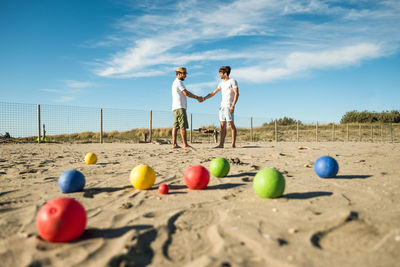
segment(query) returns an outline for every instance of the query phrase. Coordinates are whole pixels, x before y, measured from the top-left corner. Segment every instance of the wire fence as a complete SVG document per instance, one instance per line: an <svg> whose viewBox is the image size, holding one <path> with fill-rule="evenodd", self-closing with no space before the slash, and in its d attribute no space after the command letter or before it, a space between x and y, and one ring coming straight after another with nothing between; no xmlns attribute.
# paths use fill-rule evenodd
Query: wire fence
<svg viewBox="0 0 400 267"><path fill-rule="evenodd" d="M0 102L0 128L1 140L33 142L164 142L170 142L172 135L173 114L169 111L150 111L128 109L100 108L54 105L41 105ZM270 118L235 116L235 124L237 128L237 142L252 141L280 141L305 142L309 141L326 142L332 141L355 142L400 142L400 124L383 123L365 124L336 124L332 123L322 124L315 123L307 124L278 125L276 121ZM218 114L188 113L190 127L188 131L188 139L192 142L218 142L219 123ZM227 142L230 138L232 132L227 129Z"/></svg>

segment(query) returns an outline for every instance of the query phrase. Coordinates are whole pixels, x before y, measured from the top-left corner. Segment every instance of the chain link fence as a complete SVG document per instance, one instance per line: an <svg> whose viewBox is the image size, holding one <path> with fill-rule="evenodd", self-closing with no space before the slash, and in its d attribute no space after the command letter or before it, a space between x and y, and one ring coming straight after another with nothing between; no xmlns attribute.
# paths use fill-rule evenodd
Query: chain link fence
<svg viewBox="0 0 400 267"><path fill-rule="evenodd" d="M166 143L171 142L172 134L173 114L169 111L150 111L128 109L100 108L54 105L40 105L0 102L0 135L2 141L45 142L162 142ZM279 125L270 118L235 116L235 124L237 128L237 142L254 141L277 141L304 142L313 141L324 142L328 141L394 142L400 142L400 124L336 124L332 123L324 124L305 124ZM188 113L189 121L188 138L192 143L201 142L216 142L219 134L220 123L216 114ZM226 141L230 142L231 132L228 127Z"/></svg>

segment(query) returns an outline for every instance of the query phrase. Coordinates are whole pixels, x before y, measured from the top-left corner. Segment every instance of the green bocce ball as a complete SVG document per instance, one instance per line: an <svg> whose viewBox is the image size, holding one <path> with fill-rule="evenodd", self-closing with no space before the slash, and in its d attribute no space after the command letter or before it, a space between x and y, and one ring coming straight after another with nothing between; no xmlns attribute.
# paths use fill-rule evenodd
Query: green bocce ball
<svg viewBox="0 0 400 267"><path fill-rule="evenodd" d="M230 165L226 158L218 157L212 160L210 164L210 171L213 176L220 178L227 176L230 170Z"/></svg>
<svg viewBox="0 0 400 267"><path fill-rule="evenodd" d="M280 197L283 193L285 188L285 180L282 174L277 170L273 168L266 168L259 171L256 175L253 181L253 186L256 194L262 198L276 198Z"/></svg>

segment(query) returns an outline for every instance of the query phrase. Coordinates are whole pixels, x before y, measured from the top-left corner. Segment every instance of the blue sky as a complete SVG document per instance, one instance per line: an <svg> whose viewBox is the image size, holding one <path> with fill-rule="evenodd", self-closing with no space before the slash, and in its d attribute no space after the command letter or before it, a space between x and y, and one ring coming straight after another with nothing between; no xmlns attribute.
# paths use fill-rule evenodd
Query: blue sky
<svg viewBox="0 0 400 267"><path fill-rule="evenodd" d="M187 88L196 94L204 96L215 89L219 80L218 70L221 65L230 65L232 69L231 77L238 81L240 94L235 116L251 116L263 118L280 118L286 116L306 122L338 122L347 111L358 110L378 111L399 109L400 89L400 0L379 1L301 0L172 1L96 0L85 1L73 0L0 0L0 101L25 103L167 111L171 109L171 85L175 77L174 69L178 66L186 66L189 74L185 82ZM221 96L219 94L201 104L189 99L188 112L217 114Z"/></svg>

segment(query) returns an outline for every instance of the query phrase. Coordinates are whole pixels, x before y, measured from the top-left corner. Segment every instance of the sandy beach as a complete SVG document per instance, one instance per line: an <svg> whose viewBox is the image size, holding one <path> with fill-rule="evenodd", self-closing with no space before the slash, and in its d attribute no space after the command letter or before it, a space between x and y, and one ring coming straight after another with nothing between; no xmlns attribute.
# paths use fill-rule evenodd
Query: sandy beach
<svg viewBox="0 0 400 267"><path fill-rule="evenodd" d="M0 266L294 266L398 266L400 259L400 143L330 143L262 142L256 143L239 143L236 149L212 149L213 144L193 144L196 150L172 149L171 145L110 143L100 144L0 144ZM49 243L39 238L35 223L36 213L47 201L62 196L75 198L86 208L88 221L85 232L78 240L68 243ZM216 156L228 158L232 167L227 178L212 177L206 190L188 190L183 179L184 171L192 165L200 164L208 168L211 160ZM282 172L286 181L284 196L276 199L262 199L255 194L252 181L257 171L269 167L274 167ZM149 190L135 190L128 181L130 172L137 164L147 164L157 172L156 184ZM85 175L86 185L83 192L63 194L58 187L57 178L68 169L77 169ZM314 172L312 167L315 160L324 154L337 158L340 168L337 178L320 179ZM96 165L86 165L84 159L87 152L93 152L99 157ZM170 186L170 193L162 196L156 188L163 182Z"/></svg>

